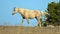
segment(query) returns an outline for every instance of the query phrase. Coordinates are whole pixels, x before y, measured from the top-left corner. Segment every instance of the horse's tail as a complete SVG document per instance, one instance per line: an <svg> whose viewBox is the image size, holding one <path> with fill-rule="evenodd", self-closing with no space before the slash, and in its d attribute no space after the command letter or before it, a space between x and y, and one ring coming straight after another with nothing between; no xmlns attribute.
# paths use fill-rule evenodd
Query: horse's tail
<svg viewBox="0 0 60 34"><path fill-rule="evenodd" d="M39 11L40 15L42 15L42 13L43 12Z"/></svg>

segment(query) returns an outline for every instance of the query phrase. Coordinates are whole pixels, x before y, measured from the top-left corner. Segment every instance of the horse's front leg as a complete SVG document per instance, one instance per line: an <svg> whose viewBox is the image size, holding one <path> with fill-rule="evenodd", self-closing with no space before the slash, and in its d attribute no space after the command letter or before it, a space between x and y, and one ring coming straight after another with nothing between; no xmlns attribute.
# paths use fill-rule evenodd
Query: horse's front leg
<svg viewBox="0 0 60 34"><path fill-rule="evenodd" d="M22 17L22 26L24 26L24 19Z"/></svg>
<svg viewBox="0 0 60 34"><path fill-rule="evenodd" d="M26 19L28 23L28 26L30 26L29 23L29 19L27 17Z"/></svg>

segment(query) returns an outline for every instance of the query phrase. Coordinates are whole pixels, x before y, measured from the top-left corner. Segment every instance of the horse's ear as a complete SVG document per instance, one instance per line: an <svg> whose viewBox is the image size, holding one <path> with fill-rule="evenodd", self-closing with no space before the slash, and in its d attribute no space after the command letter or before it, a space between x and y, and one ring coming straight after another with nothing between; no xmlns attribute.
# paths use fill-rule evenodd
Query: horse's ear
<svg viewBox="0 0 60 34"><path fill-rule="evenodd" d="M15 10L16 6L15 8L14 6L14 12Z"/></svg>
<svg viewBox="0 0 60 34"><path fill-rule="evenodd" d="M16 8L15 6L14 9Z"/></svg>

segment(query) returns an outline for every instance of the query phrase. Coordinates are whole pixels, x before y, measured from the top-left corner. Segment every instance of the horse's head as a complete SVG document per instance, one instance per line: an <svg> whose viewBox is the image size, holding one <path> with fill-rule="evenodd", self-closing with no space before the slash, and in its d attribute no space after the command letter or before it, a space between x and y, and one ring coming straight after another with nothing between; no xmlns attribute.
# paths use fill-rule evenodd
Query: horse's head
<svg viewBox="0 0 60 34"><path fill-rule="evenodd" d="M14 7L12 15L16 14L18 12L18 8Z"/></svg>

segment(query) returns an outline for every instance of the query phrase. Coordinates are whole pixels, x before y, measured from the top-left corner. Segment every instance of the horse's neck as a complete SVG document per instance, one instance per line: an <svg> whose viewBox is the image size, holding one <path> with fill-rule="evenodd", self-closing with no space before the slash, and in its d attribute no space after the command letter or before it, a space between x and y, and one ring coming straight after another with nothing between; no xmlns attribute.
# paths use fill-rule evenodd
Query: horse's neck
<svg viewBox="0 0 60 34"><path fill-rule="evenodd" d="M21 9L18 13L22 15L24 15L24 11L22 10Z"/></svg>

